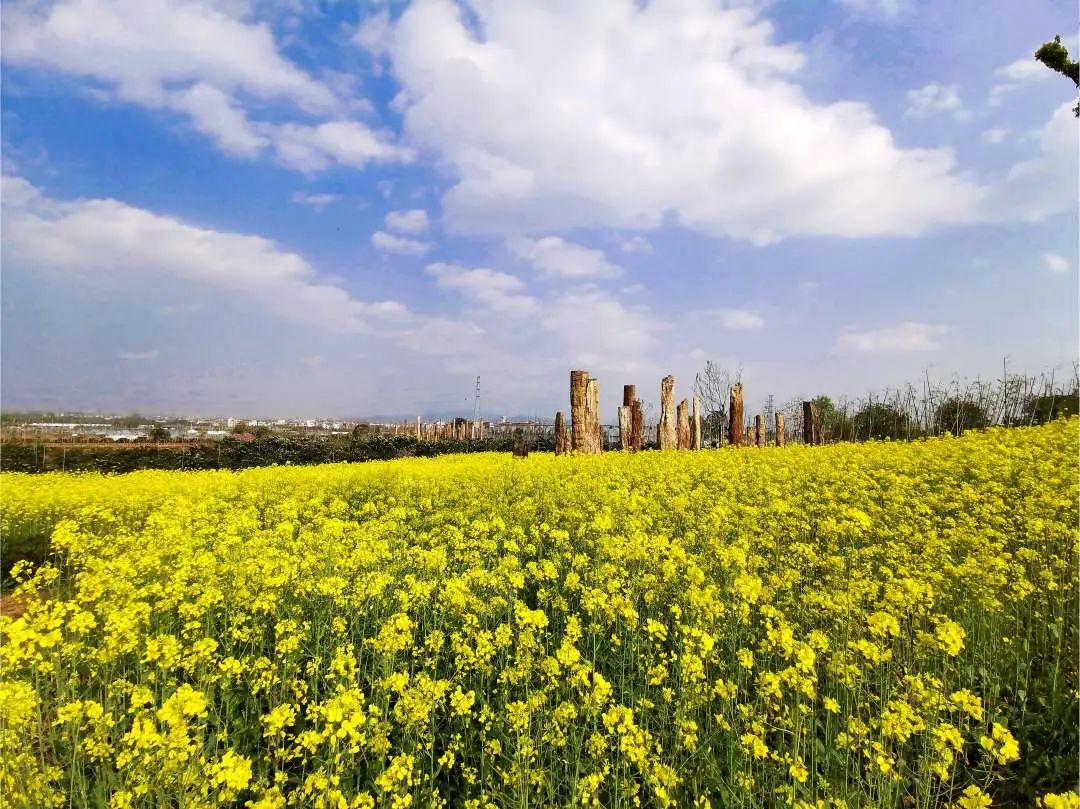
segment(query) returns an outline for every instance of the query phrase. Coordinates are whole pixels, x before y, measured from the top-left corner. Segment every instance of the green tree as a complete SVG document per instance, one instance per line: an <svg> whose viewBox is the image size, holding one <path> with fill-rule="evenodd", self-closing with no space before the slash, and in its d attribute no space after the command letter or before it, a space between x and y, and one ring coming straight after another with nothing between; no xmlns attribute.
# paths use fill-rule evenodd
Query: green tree
<svg viewBox="0 0 1080 809"><path fill-rule="evenodd" d="M1042 63L1050 69L1063 75L1072 80L1076 86L1080 89L1080 63L1071 59L1067 49L1061 42L1060 34L1053 39L1043 44L1035 53L1035 59ZM1075 115L1080 118L1080 101L1073 109Z"/></svg>
<svg viewBox="0 0 1080 809"><path fill-rule="evenodd" d="M1065 394L1050 394L1030 397L1024 404L1023 419L1025 423L1043 424L1060 417L1068 417L1076 415L1080 410L1080 390L1075 390L1071 393Z"/></svg>
<svg viewBox="0 0 1080 809"><path fill-rule="evenodd" d="M844 411L838 409L829 396L825 395L820 395L813 400L818 412L825 442L851 440L853 431L851 420Z"/></svg>
<svg viewBox="0 0 1080 809"><path fill-rule="evenodd" d="M984 409L972 401L953 397L946 400L935 409L934 424L936 432L940 433L949 432L955 435L959 435L968 429L980 429L989 426L989 418Z"/></svg>
<svg viewBox="0 0 1080 809"><path fill-rule="evenodd" d="M879 439L877 440L906 438L908 433L908 417L895 408L884 404L867 404L852 417L852 430L856 440Z"/></svg>

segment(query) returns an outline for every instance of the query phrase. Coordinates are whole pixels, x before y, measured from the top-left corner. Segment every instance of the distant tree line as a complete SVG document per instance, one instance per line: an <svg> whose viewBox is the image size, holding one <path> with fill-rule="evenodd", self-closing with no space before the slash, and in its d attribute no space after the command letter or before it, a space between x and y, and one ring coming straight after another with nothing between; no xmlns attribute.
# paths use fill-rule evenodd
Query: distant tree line
<svg viewBox="0 0 1080 809"><path fill-rule="evenodd" d="M1024 426L1042 424L1057 418L1075 416L1080 410L1080 383L1075 365L1072 374L1064 380L1052 372L1036 375L1011 374L1005 364L1001 378L965 382L955 379L948 383L934 383L928 377L918 384L913 383L872 393L854 400L845 398L835 401L825 394L814 397L826 441L907 440L949 433L957 436L968 430L994 426ZM802 399L794 399L780 409L795 437L802 433Z"/></svg>
<svg viewBox="0 0 1080 809"><path fill-rule="evenodd" d="M155 447L152 443L119 449L107 446L66 448L41 444L7 443L0 446L0 470L14 472L87 471L119 473L148 469L173 470L239 469L272 465L294 465L381 460L409 457L432 457L443 454L485 451L511 451L513 436L498 436L479 441L422 441L410 436L365 436L361 433L356 436L299 438L265 434L246 441L234 434L220 441L197 443L180 449ZM531 450L553 450L553 439L548 435L530 436Z"/></svg>

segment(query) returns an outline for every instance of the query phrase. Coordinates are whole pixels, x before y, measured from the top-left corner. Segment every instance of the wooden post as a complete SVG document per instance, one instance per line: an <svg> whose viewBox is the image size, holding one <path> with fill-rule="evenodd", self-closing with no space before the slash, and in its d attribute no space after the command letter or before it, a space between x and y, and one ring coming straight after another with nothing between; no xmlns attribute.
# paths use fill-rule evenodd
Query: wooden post
<svg viewBox="0 0 1080 809"><path fill-rule="evenodd" d="M418 440L422 439L422 431L421 416L416 416L415 436Z"/></svg>
<svg viewBox="0 0 1080 809"><path fill-rule="evenodd" d="M766 430L764 417L760 414L755 416L755 442L757 447L762 448L766 446Z"/></svg>
<svg viewBox="0 0 1080 809"><path fill-rule="evenodd" d="M587 408L588 438L589 442L587 451L592 454L598 454L602 452L603 446L602 428L600 421L599 386L598 379L590 377L587 383Z"/></svg>
<svg viewBox="0 0 1080 809"><path fill-rule="evenodd" d="M618 416L620 443L621 449L625 451L632 449L632 408L624 405L618 408Z"/></svg>
<svg viewBox="0 0 1080 809"><path fill-rule="evenodd" d="M744 425L743 390L742 384L738 383L731 388L729 399L729 440L732 446L743 447Z"/></svg>
<svg viewBox="0 0 1080 809"><path fill-rule="evenodd" d="M631 449L636 452L641 450L643 445L643 406L640 398L633 401L631 412Z"/></svg>
<svg viewBox="0 0 1080 809"><path fill-rule="evenodd" d="M779 413L775 413L775 445L778 447L784 447L786 438L785 433L785 420L783 414Z"/></svg>
<svg viewBox="0 0 1080 809"><path fill-rule="evenodd" d="M677 431L677 449L682 450L689 450L691 446L691 437L689 413L689 402L684 398L677 407L677 415L676 419Z"/></svg>
<svg viewBox="0 0 1080 809"><path fill-rule="evenodd" d="M558 411L555 416L555 456L565 455L570 451L569 440L562 411Z"/></svg>
<svg viewBox="0 0 1080 809"><path fill-rule="evenodd" d="M588 390L588 372L581 370L573 370L570 375L571 427L571 448L577 452L588 452L587 428Z"/></svg>
<svg viewBox="0 0 1080 809"><path fill-rule="evenodd" d="M624 384L623 406L632 407L636 399L636 385L632 384Z"/></svg>
<svg viewBox="0 0 1080 809"><path fill-rule="evenodd" d="M803 401L803 432L804 442L808 445L821 445L822 441L820 417L816 403L812 401Z"/></svg>
<svg viewBox="0 0 1080 809"><path fill-rule="evenodd" d="M661 450L677 448L677 430L674 397L675 378L669 374L661 380L661 390L660 405L661 409L660 420L658 427L658 445Z"/></svg>
<svg viewBox="0 0 1080 809"><path fill-rule="evenodd" d="M694 395L693 400L692 422L691 429L691 449L696 450L701 449L701 409L700 398Z"/></svg>
<svg viewBox="0 0 1080 809"><path fill-rule="evenodd" d="M523 428L515 428L513 436L513 457L528 458L528 449Z"/></svg>

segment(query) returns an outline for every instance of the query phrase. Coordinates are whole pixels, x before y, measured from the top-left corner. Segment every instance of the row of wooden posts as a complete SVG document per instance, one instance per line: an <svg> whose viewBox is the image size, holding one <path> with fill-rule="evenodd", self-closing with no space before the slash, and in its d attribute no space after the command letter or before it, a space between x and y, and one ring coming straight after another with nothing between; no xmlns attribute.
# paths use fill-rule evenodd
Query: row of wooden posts
<svg viewBox="0 0 1080 809"><path fill-rule="evenodd" d="M568 432L562 410L557 412L555 418L555 455L564 455L572 451L581 454L599 454L603 449L603 436L599 416L599 381L582 370L573 370L570 375L571 426ZM702 447L702 418L700 398L684 399L675 406L675 378L668 374L660 382L660 418L657 428L657 445L659 449L696 450ZM729 443L734 446L766 446L766 424L763 415L755 415L754 424L744 429L743 385L739 383L731 387L729 397L728 420ZM623 386L623 404L618 409L618 423L621 449L634 452L642 449L644 428L642 401L636 397L636 385L628 384ZM815 445L824 443L820 417L815 403L807 400L803 405L803 430L805 443ZM783 446L786 442L784 414L775 413L775 446ZM523 441L515 441L514 455L528 454Z"/></svg>
<svg viewBox="0 0 1080 809"><path fill-rule="evenodd" d="M446 440L484 440L484 424L482 420L474 420L462 418L455 418L451 420L427 423L423 423L419 416L414 420L408 420L389 425L390 434L396 436L411 436L423 441Z"/></svg>

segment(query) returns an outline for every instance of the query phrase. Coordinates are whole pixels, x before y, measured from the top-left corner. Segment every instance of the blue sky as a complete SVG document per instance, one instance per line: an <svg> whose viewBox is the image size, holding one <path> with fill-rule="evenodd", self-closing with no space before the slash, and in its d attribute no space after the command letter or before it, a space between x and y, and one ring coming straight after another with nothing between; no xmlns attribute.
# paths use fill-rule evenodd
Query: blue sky
<svg viewBox="0 0 1080 809"><path fill-rule="evenodd" d="M600 379L602 406L612 416L624 381L654 400L661 376L673 372L681 399L707 359L742 369L751 409L767 395L857 394L913 378L994 375L1006 355L1015 369L1070 367L1077 354L1077 129L1070 84L1031 59L1040 42L1060 32L1075 53L1076 10L1061 2L942 3L901 0L570 2L416 0L411 3L65 0L3 4L3 406L260 416L470 413L474 377L481 375L485 415L551 412L566 405L569 369L586 368Z"/></svg>

